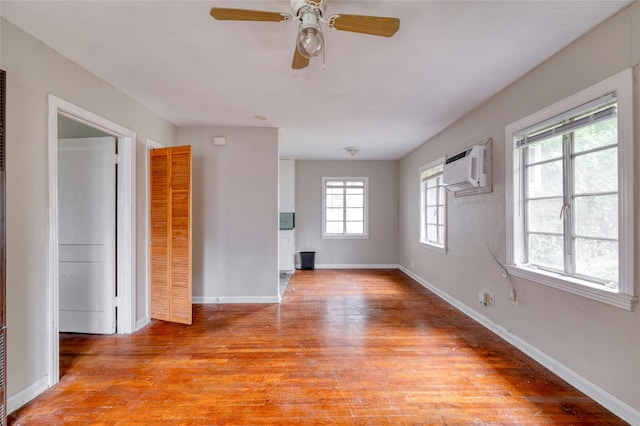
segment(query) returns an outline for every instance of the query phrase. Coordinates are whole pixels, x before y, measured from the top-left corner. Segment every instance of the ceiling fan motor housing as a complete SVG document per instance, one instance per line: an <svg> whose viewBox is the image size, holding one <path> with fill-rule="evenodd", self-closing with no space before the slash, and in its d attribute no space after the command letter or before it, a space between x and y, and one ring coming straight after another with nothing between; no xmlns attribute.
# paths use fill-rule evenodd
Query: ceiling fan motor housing
<svg viewBox="0 0 640 426"><path fill-rule="evenodd" d="M323 0L291 0L290 4L293 17L301 18L301 15L308 11L316 13L317 15L322 16L326 10L326 2Z"/></svg>

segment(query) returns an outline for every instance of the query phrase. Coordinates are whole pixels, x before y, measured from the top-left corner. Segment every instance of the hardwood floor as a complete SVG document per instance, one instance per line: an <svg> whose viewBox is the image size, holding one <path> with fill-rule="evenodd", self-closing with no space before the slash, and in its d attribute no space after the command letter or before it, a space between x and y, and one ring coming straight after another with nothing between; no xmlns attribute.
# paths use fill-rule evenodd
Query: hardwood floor
<svg viewBox="0 0 640 426"><path fill-rule="evenodd" d="M194 325L188 326L157 321L130 336L93 336L65 334L61 336L61 383L10 416L10 425L155 424L214 425L352 424L367 425L390 424L575 424L612 425L625 423L508 344L398 271L351 271L319 270L296 272L280 305L194 305Z"/></svg>

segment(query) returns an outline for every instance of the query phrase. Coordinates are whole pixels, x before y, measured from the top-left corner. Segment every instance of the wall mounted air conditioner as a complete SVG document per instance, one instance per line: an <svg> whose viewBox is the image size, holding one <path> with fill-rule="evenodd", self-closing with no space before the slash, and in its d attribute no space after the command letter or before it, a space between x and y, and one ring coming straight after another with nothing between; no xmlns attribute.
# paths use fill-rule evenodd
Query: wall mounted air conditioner
<svg viewBox="0 0 640 426"><path fill-rule="evenodd" d="M462 191L475 188L484 188L486 185L487 172L486 165L486 150L484 145L475 145L462 152L447 158L445 162L443 174L443 183L446 189L453 192Z"/></svg>

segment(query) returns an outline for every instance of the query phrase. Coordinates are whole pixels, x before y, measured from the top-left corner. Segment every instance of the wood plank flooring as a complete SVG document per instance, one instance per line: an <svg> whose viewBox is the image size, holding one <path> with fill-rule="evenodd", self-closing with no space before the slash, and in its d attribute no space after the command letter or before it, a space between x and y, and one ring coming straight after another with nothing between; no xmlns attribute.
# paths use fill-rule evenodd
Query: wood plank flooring
<svg viewBox="0 0 640 426"><path fill-rule="evenodd" d="M61 336L61 383L10 416L12 425L138 425L142 424L225 425L345 424L366 425L393 424L509 424L513 425L574 424L613 425L625 423L508 344L444 302L399 271L319 270L296 272L280 305L194 305L194 325L188 326L157 321L130 336L92 336L65 334Z"/></svg>

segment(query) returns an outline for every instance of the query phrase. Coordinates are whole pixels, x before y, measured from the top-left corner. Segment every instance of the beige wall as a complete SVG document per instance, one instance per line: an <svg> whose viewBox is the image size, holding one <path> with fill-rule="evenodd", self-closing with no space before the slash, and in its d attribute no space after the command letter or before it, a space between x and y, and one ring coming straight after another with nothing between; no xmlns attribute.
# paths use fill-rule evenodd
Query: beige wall
<svg viewBox="0 0 640 426"><path fill-rule="evenodd" d="M192 145L193 167L193 302L278 302L278 230L279 226L278 203L278 129L262 128L182 128L179 133L179 144ZM214 146L209 143L212 136L225 136L228 143L224 146Z"/></svg>
<svg viewBox="0 0 640 426"><path fill-rule="evenodd" d="M146 219L145 214L146 187L144 174L145 142L147 137L170 145L177 141L176 127L90 73L65 58L5 20L1 20L0 66L7 71L7 310L8 333L7 348L8 397L27 390L45 379L48 352L47 343L48 290L47 286L48 208L49 185L47 171L48 164L47 141L48 94L52 94L112 121L137 132L136 155L136 247L137 261L136 280L138 284L137 320L146 316L146 301L141 298L146 275L144 260Z"/></svg>
<svg viewBox="0 0 640 426"><path fill-rule="evenodd" d="M402 265L452 297L549 356L588 381L634 409L640 415L640 315L638 304L631 312L518 278L513 278L519 294L519 305L510 303L508 281L503 278L487 247L491 247L501 261L505 262L505 126L625 69L634 66L635 85L636 181L639 174L640 91L638 65L640 58L640 2L634 2L631 6L596 28L401 160L400 168L399 257ZM419 193L418 168L446 154L451 154L489 137L493 138L493 171L494 191L489 194L459 198L448 197L449 254L443 255L421 248L418 243ZM495 306L484 307L477 302L478 291L485 289L495 293ZM636 219L636 277L639 271L640 257L638 234L639 223ZM636 279L636 295L640 293Z"/></svg>
<svg viewBox="0 0 640 426"><path fill-rule="evenodd" d="M297 160L296 165L295 194L296 228L296 251L316 251L316 265L391 265L398 264L397 245L398 217L398 161L369 161L357 160L323 161ZM322 239L322 177L369 177L369 239Z"/></svg>

